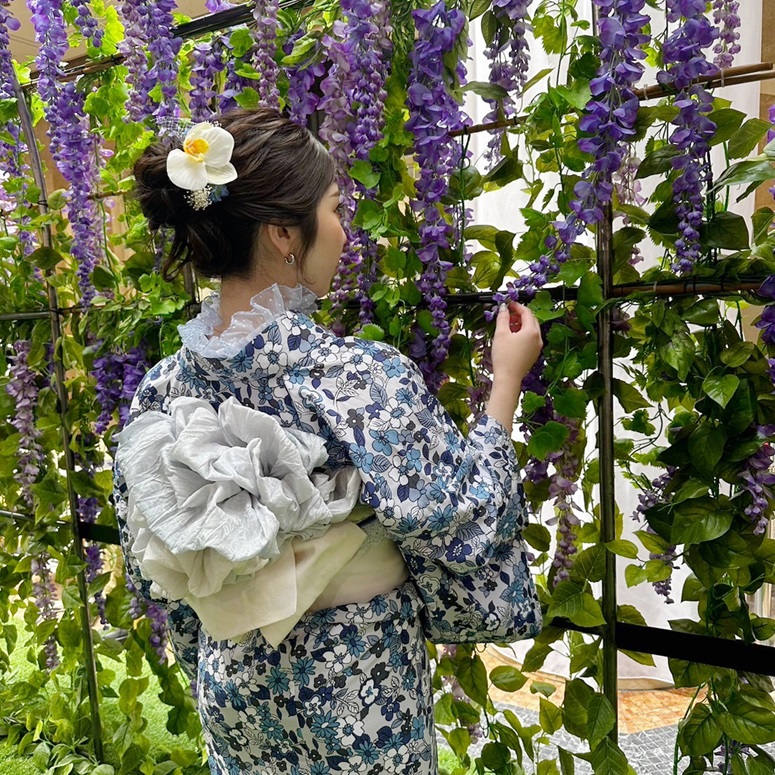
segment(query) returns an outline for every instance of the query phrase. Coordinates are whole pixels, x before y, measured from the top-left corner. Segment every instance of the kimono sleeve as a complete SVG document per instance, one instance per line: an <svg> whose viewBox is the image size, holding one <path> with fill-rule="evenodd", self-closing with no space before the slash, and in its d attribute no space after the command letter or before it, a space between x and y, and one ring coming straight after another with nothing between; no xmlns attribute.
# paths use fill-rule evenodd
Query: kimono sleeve
<svg viewBox="0 0 775 775"><path fill-rule="evenodd" d="M504 544L515 541L526 522L516 457L510 435L501 423L485 413L465 438L438 400L428 390L421 374L413 362L386 344L341 341L346 343L334 361L317 365L304 384L290 386L297 391L298 401L317 416L327 433L343 445L365 484L360 498L374 508L382 522L404 554L427 558L457 574L467 574L488 563Z"/></svg>
<svg viewBox="0 0 775 775"><path fill-rule="evenodd" d="M196 680L198 665L198 642L201 623L192 608L183 601L169 600L152 595L151 582L143 577L138 564L131 551L132 537L127 525L125 516L127 505L127 486L118 466L114 466L114 480L113 497L127 579L146 603L160 606L166 611L168 635L177 661L184 673L191 682Z"/></svg>

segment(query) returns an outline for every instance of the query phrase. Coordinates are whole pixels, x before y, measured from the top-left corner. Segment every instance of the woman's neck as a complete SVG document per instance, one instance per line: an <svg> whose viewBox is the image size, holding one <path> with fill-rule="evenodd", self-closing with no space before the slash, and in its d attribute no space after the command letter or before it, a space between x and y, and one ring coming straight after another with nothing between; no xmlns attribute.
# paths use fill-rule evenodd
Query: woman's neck
<svg viewBox="0 0 775 775"><path fill-rule="evenodd" d="M289 272L283 277L272 277L265 273L250 278L232 277L225 278L221 281L219 316L222 322L214 331L215 335L220 335L229 327L233 315L238 312L251 310L251 299L257 294L276 283L290 287L295 287L298 283L298 277L296 272Z"/></svg>

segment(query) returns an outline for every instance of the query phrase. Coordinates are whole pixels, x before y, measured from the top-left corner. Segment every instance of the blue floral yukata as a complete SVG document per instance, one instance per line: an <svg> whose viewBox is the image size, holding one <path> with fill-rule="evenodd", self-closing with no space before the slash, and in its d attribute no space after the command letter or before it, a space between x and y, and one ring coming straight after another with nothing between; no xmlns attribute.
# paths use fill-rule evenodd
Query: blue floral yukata
<svg viewBox="0 0 775 775"><path fill-rule="evenodd" d="M278 648L272 648L257 629L238 641L211 639L187 603L165 599L172 646L184 672L198 683L198 705L213 775L311 775L399 773L403 775L437 775L431 679L425 637L448 643L470 640L511 614L516 600L524 602L527 612L516 628L516 637L532 637L540 629L540 615L520 533L526 521L511 436L497 420L485 414L465 438L428 388L415 364L388 344L351 337L339 337L301 311L285 310L253 331L238 352L225 358L206 357L187 345L155 366L141 383L132 406L130 422L146 410L167 411L171 400L181 395L204 398L216 406L232 395L245 405L275 416L284 425L319 434L325 441L330 469L356 465L364 482L361 496L401 551L410 573L409 581L368 601L306 613ZM126 563L134 582L144 596L153 597L129 549L132 538L126 526L126 482L115 470L115 499ZM453 578L459 589L450 591Z"/></svg>

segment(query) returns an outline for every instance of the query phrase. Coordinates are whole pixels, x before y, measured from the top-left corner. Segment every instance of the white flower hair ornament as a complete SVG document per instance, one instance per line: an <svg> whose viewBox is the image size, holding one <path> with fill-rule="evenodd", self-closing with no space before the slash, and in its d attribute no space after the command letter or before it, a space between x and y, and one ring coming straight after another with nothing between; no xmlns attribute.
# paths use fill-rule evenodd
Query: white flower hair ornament
<svg viewBox="0 0 775 775"><path fill-rule="evenodd" d="M169 179L174 185L187 190L186 199L194 210L202 210L229 193L224 185L237 178L237 171L230 162L234 145L234 138L226 129L209 122L200 122L190 128L183 139L183 149L174 149L168 153L166 168Z"/></svg>

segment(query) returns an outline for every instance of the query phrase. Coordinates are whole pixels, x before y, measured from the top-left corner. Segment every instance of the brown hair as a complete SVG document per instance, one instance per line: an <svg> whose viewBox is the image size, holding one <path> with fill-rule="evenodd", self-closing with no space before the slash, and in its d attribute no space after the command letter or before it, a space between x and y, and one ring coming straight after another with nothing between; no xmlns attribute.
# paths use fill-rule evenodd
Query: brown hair
<svg viewBox="0 0 775 775"><path fill-rule="evenodd" d="M187 192L171 183L165 170L168 151L183 145L179 139L167 137L149 146L134 165L135 185L134 195L153 230L166 226L175 229L172 246L162 266L162 276L169 281L190 261L199 274L208 277L247 276L251 271L255 244L261 224L300 227L302 242L297 260L302 271L305 255L315 240L317 232L317 206L334 180L334 163L328 152L310 131L271 109L228 111L217 122L235 138L231 161L239 176L227 185L228 194L202 210L194 210L185 198Z"/></svg>

